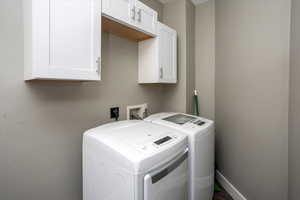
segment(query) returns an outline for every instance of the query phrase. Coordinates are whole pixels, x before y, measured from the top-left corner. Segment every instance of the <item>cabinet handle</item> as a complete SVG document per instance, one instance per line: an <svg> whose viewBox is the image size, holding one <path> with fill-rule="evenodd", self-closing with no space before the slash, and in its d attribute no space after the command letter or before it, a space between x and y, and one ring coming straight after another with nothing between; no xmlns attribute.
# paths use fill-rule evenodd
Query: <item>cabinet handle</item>
<svg viewBox="0 0 300 200"><path fill-rule="evenodd" d="M139 9L138 14L138 22L141 22L142 20L142 15L141 11L142 13L141 9Z"/></svg>
<svg viewBox="0 0 300 200"><path fill-rule="evenodd" d="M132 20L135 20L136 16L136 10L135 6L131 9L132 13Z"/></svg>
<svg viewBox="0 0 300 200"><path fill-rule="evenodd" d="M99 56L96 61L97 65L96 71L99 75L100 77L101 75L101 69L102 71L101 67L102 67L101 59Z"/></svg>
<svg viewBox="0 0 300 200"><path fill-rule="evenodd" d="M160 71L160 79L163 79L163 68L161 66Z"/></svg>

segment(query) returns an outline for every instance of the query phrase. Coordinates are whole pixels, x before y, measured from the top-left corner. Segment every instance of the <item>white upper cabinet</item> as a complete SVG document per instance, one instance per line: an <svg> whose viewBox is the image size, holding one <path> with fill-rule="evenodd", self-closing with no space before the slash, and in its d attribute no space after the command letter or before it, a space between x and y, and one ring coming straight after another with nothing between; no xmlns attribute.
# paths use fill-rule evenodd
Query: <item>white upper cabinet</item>
<svg viewBox="0 0 300 200"><path fill-rule="evenodd" d="M134 17L132 18L133 22L137 28L147 33L149 33L155 36L156 34L157 36L157 29L158 17L158 13L154 10L139 1L135 1L135 5L134 9L136 13Z"/></svg>
<svg viewBox="0 0 300 200"><path fill-rule="evenodd" d="M24 17L25 23L24 27L25 41L25 80L39 79L62 80L101 80L101 0L24 0Z"/></svg>
<svg viewBox="0 0 300 200"><path fill-rule="evenodd" d="M135 16L134 5L134 0L103 0L102 3L102 11L103 15L111 18L117 21L125 24L129 24L131 23L131 19Z"/></svg>
<svg viewBox="0 0 300 200"><path fill-rule="evenodd" d="M163 24L159 23L159 47L160 75L160 80L161 82L172 83L176 83L177 81L177 35L176 31Z"/></svg>
<svg viewBox="0 0 300 200"><path fill-rule="evenodd" d="M156 38L150 39L143 41L139 42L139 83L177 83L177 35L176 31L163 24L158 22L157 29L158 34Z"/></svg>
<svg viewBox="0 0 300 200"><path fill-rule="evenodd" d="M106 17L114 21L127 26L134 29L147 34L151 36L156 36L157 34L156 29L158 16L157 12L144 4L137 0L102 0L103 9L102 14ZM124 31L124 29L120 29L120 31Z"/></svg>

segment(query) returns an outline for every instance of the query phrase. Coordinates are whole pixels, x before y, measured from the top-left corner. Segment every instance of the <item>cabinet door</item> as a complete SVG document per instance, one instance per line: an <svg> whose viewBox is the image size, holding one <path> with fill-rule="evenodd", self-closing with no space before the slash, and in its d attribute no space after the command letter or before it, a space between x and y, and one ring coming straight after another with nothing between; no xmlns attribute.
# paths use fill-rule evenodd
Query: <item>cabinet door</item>
<svg viewBox="0 0 300 200"><path fill-rule="evenodd" d="M33 48L34 54L33 59L34 64L33 73L35 78L46 79L83 80L100 80L101 31L101 0L33 0Z"/></svg>
<svg viewBox="0 0 300 200"><path fill-rule="evenodd" d="M158 35L157 34L157 24L158 16L157 12L139 1L136 1L135 3L135 7L136 15L134 21L134 22L138 29L139 29L144 32L148 33L154 36Z"/></svg>
<svg viewBox="0 0 300 200"><path fill-rule="evenodd" d="M167 83L176 83L177 81L177 35L176 31L170 28L163 24L159 23L158 25L159 43L159 58L160 62L159 66L160 74L160 82Z"/></svg>
<svg viewBox="0 0 300 200"><path fill-rule="evenodd" d="M110 18L112 18L116 20L121 23L124 23L131 24L132 21L131 20L135 18L136 14L133 4L134 4L134 0L102 0L103 9L102 11L104 15Z"/></svg>

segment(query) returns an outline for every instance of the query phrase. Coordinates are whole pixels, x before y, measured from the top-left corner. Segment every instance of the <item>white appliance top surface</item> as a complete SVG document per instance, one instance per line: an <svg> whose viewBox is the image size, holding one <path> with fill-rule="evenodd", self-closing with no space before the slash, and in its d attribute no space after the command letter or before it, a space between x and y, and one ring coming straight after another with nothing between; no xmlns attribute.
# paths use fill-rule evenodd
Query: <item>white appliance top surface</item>
<svg viewBox="0 0 300 200"><path fill-rule="evenodd" d="M174 149L182 148L187 146L187 135L177 130L156 124L144 121L122 121L120 122L112 123L95 128L88 131L85 134L86 137L91 137L98 141L100 145L105 145L109 147L118 153L122 155L133 162L138 163L148 159L150 157L158 157L161 155L167 155L168 151L168 157L177 152L170 152Z"/></svg>
<svg viewBox="0 0 300 200"><path fill-rule="evenodd" d="M163 125L179 130L183 132L192 134L194 133L198 133L205 130L210 127L214 125L213 121L196 116L180 113L159 113L150 116L144 120L146 121Z"/></svg>

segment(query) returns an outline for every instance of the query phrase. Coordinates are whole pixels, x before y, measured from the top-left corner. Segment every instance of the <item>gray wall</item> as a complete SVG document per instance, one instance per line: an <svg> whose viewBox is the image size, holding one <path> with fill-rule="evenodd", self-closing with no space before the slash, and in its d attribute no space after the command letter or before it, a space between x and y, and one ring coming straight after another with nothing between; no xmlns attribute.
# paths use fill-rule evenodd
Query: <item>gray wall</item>
<svg viewBox="0 0 300 200"><path fill-rule="evenodd" d="M189 113L194 113L194 109L193 98L195 87L195 7L193 3L189 0L187 0L186 3L186 28L187 36L186 34L187 46L187 53L186 51L187 57L187 62L186 67L187 67L186 71L187 75L186 80L187 84L186 93L186 112Z"/></svg>
<svg viewBox="0 0 300 200"><path fill-rule="evenodd" d="M164 85L163 90L164 95L163 97L166 101L162 102L162 109L165 111L186 112L186 62L187 58L186 53L187 46L186 35L186 11L185 6L186 2L181 0L176 0L175 2L171 2L164 5L163 14L163 23L164 23L177 31L178 37L177 41L178 43L178 84L168 85Z"/></svg>
<svg viewBox="0 0 300 200"><path fill-rule="evenodd" d="M142 86L137 84L138 74L138 44L112 35L103 34L103 81L95 83L70 83L40 82L24 83L23 78L23 57L22 0L0 0L0 97L1 101L0 108L0 195L3 200L81 200L81 153L82 133L88 129L109 121L109 107L118 105L121 109L121 119L125 119L125 106L147 102L152 112L159 112L162 100L160 87L154 86Z"/></svg>
<svg viewBox="0 0 300 200"><path fill-rule="evenodd" d="M200 110L200 115L206 118L213 119L215 118L215 0L210 0L207 2L203 3L196 6L195 27L195 85L198 94Z"/></svg>
<svg viewBox="0 0 300 200"><path fill-rule="evenodd" d="M290 123L289 146L289 200L298 200L299 198L300 178L299 174L300 170L300 161L299 157L300 147L300 101L300 92L299 88L300 84L300 0L293 0L292 7L292 21L291 44L291 56L290 91Z"/></svg>
<svg viewBox="0 0 300 200"><path fill-rule="evenodd" d="M216 132L217 162L218 168L225 177L250 200L261 200L265 199L280 200L286 200L288 195L288 107L289 63L290 15L290 0L225 0L216 0Z"/></svg>
<svg viewBox="0 0 300 200"><path fill-rule="evenodd" d="M176 0L171 2L164 5L163 14L163 23L164 23L177 31L178 37L178 83L171 85L163 85L163 97L166 101L162 102L162 110L166 111L183 112L192 113L192 94L195 86L194 75L195 68L194 63L194 21L195 9L193 5L190 0Z"/></svg>

